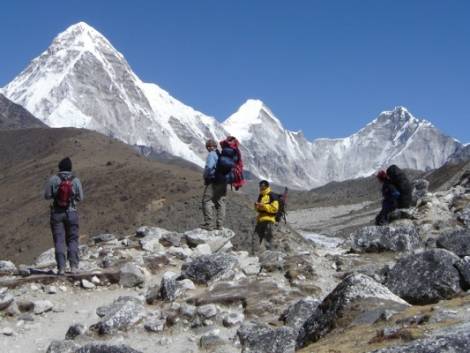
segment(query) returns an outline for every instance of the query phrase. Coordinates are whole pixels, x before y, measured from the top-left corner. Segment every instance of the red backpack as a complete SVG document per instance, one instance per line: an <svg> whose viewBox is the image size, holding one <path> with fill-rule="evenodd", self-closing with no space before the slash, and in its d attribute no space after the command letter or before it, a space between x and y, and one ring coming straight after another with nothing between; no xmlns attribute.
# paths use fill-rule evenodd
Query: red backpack
<svg viewBox="0 0 470 353"><path fill-rule="evenodd" d="M73 193L73 176L67 177L59 177L61 180L55 198L55 202L57 206L64 209L68 208L72 199Z"/></svg>

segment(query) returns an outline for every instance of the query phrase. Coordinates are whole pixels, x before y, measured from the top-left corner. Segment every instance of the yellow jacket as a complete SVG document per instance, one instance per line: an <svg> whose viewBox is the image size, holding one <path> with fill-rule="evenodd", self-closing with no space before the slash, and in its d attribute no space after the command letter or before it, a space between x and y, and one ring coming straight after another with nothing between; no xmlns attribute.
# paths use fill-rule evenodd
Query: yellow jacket
<svg viewBox="0 0 470 353"><path fill-rule="evenodd" d="M269 222L274 223L276 222L275 217L279 209L279 200L270 200L269 192L270 194L272 189L268 188L261 192L258 198L258 202L262 204L254 209L258 212L257 219L257 223L264 222Z"/></svg>

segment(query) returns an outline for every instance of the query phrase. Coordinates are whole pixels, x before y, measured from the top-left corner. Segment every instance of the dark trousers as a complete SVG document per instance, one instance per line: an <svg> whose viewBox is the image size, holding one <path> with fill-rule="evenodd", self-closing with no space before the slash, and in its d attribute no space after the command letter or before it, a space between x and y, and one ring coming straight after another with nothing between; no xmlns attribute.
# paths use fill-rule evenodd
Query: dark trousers
<svg viewBox="0 0 470 353"><path fill-rule="evenodd" d="M79 217L77 211L68 211L68 212L52 210L50 220L55 249L55 254L58 270L64 270L66 265L66 260L67 258L71 267L77 268L79 263Z"/></svg>
<svg viewBox="0 0 470 353"><path fill-rule="evenodd" d="M375 222L376 225L385 225L389 223L389 217L390 213L394 211L397 207L396 206L396 202L391 202L387 200L383 200L382 204L382 208L380 212L376 217Z"/></svg>
<svg viewBox="0 0 470 353"><path fill-rule="evenodd" d="M265 247L268 251L273 249L273 222L260 222L256 224L255 233L258 239L253 239L252 249L253 253L260 252L261 244L264 239L265 245L264 243Z"/></svg>

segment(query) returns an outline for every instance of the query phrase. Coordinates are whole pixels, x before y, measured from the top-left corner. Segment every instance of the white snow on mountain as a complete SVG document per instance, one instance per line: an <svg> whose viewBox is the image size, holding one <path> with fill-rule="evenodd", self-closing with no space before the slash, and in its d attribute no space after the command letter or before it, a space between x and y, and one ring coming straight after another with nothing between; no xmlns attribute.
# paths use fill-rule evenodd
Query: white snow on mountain
<svg viewBox="0 0 470 353"><path fill-rule="evenodd" d="M230 133L241 140L246 169L255 175L278 183L301 188L310 188L335 180L343 180L371 174L380 168L392 163L405 167L425 170L438 167L444 163L449 156L461 148L460 142L442 134L429 122L414 118L403 106L381 113L378 117L355 134L342 139L318 139L312 142L307 140L301 132L288 131L266 105L261 100L249 100L222 124L212 117L197 111L179 101L155 84L142 82L132 70L122 54L118 52L104 36L85 23L81 22L70 27L55 38L49 48L31 62L26 69L1 90L6 97L23 106L50 127L73 127L91 129L119 139L129 144L151 147L153 151L171 154L203 166L206 155L204 141L209 138L221 140Z"/></svg>

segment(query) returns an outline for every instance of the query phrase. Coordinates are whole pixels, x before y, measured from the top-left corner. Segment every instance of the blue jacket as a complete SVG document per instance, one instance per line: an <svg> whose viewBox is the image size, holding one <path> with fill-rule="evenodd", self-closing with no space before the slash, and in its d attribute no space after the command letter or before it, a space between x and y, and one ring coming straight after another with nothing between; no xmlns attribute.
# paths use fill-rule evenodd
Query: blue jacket
<svg viewBox="0 0 470 353"><path fill-rule="evenodd" d="M206 162L206 163L203 174L204 180L207 184L211 183L215 179L215 175L218 158L218 154L216 150L212 151L210 151L207 157Z"/></svg>

